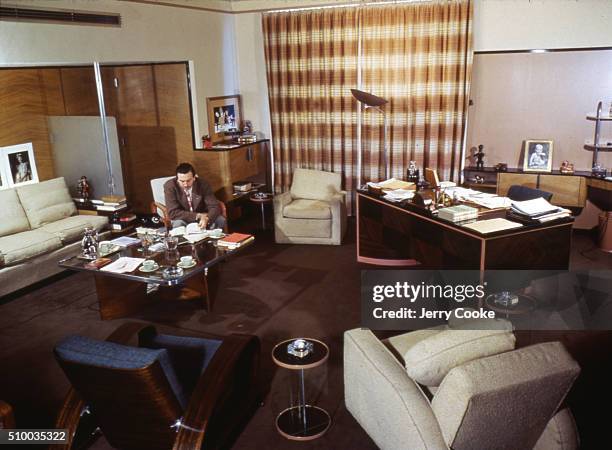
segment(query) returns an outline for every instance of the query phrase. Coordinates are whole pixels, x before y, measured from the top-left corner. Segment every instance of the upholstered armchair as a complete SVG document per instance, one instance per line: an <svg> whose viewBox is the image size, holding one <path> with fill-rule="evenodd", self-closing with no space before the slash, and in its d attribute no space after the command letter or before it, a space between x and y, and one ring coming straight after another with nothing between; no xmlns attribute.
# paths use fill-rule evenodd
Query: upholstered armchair
<svg viewBox="0 0 612 450"><path fill-rule="evenodd" d="M289 191L274 197L275 242L280 243L321 244L340 245L346 231L346 211L345 198L346 192L341 190L341 174L335 173L304 169L296 169L293 175L292 187Z"/></svg>
<svg viewBox="0 0 612 450"><path fill-rule="evenodd" d="M259 395L256 379L259 362L260 345L257 336L231 335L223 337L183 336L159 334L153 326L141 323L127 323L118 328L105 342L81 336L68 336L55 347L56 358L72 385L56 423L56 428L68 428L70 440L67 444L51 447L57 449L81 448L82 441L88 441L88 434L99 427L106 440L115 448L128 449L174 449L227 448L256 407ZM138 346L128 345L137 338Z"/></svg>
<svg viewBox="0 0 612 450"><path fill-rule="evenodd" d="M353 329L344 334L344 378L346 407L381 450L420 449L442 449L465 450L479 448L490 450L503 449L569 450L578 448L578 437L571 412L561 404L581 369L560 342L548 342L513 350L515 341L512 331L503 329L479 330L432 329L411 332L381 341L368 329Z"/></svg>

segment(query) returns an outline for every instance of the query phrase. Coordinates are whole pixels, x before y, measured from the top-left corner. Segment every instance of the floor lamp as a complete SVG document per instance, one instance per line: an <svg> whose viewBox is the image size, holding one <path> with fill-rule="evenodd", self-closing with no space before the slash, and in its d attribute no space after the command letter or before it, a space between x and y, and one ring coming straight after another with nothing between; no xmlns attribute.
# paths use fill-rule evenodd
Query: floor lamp
<svg viewBox="0 0 612 450"><path fill-rule="evenodd" d="M387 100L369 93L355 89L351 89L351 92L354 98L365 105L364 109L372 108L380 112L383 116L383 122L384 126L383 133L383 161L385 169L385 180L389 179L389 171L390 173L387 139L387 119L385 111L381 107L387 103Z"/></svg>

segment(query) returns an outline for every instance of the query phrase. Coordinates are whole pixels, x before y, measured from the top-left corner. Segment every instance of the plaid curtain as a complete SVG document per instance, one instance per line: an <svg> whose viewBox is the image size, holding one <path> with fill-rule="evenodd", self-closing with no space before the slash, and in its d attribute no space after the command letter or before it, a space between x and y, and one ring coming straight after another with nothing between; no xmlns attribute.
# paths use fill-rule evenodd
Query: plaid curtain
<svg viewBox="0 0 612 450"><path fill-rule="evenodd" d="M358 11L354 8L335 8L330 9L263 14L263 27L272 130L272 141L274 154L275 192L281 192L289 189L294 168L305 168L342 173L345 190L351 191L355 188L356 122L357 111L348 88L357 85L358 28L357 23Z"/></svg>
<svg viewBox="0 0 612 450"><path fill-rule="evenodd" d="M409 161L416 161L422 172L425 167L437 169L441 180L458 180L466 119L473 51L471 33L472 4L470 0L444 0L436 2L363 7L361 18L361 89L387 99L389 103L383 106L388 122L388 146L390 177L405 178ZM362 176L364 181L383 179L385 170L382 157L383 145L382 114L372 109L362 111L361 143L363 150Z"/></svg>
<svg viewBox="0 0 612 450"><path fill-rule="evenodd" d="M390 156L391 176L404 179L409 160L416 160L420 167L437 168L441 179L455 179L458 173L465 125L472 59L471 21L472 17L471 0L441 0L433 2L334 8L264 14L262 19L270 103L276 193L290 188L292 171L300 167L343 173L344 188L351 193L359 181L382 180L385 170L383 159L383 115L374 109L362 110L361 105L351 96L350 89L355 87L390 100L383 108L388 121L388 145ZM363 155L359 174L359 154Z"/></svg>

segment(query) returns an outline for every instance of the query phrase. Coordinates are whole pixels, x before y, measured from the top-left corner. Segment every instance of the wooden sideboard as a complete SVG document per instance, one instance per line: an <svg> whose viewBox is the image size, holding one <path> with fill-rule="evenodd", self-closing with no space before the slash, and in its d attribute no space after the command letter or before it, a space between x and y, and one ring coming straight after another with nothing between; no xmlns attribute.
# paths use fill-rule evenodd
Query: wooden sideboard
<svg viewBox="0 0 612 450"><path fill-rule="evenodd" d="M465 185L472 188L481 190L494 189L498 195L506 195L511 185L520 185L543 190L553 194L551 203L561 206L579 208L584 207L587 198L594 203L601 209L608 210L612 209L612 181L593 177L589 171L578 171L573 174L564 174L559 171L553 171L549 173L536 173L524 172L520 169L510 168L505 172L498 172L492 167L486 167L482 170L478 170L472 167L466 167L464 171ZM484 184L475 183L473 179L477 175L483 178Z"/></svg>

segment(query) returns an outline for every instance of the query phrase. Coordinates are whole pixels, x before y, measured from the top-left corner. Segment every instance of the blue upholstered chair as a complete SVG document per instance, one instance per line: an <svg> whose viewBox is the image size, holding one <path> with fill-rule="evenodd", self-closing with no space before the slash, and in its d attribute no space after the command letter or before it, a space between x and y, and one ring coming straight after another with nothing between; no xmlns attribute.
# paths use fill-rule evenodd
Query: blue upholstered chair
<svg viewBox="0 0 612 450"><path fill-rule="evenodd" d="M224 447L235 435L257 403L256 377L259 358L259 341L255 336L232 335L221 338L158 334L155 328L146 324L128 323L119 328L105 342L81 336L68 336L55 347L56 358L73 386L61 411L56 426L70 429L71 438L75 437L84 410L90 412L89 422L100 429L107 441L114 447L124 449L144 449L201 448L204 442L206 448ZM127 345L135 334L138 334L138 346ZM82 431L76 436L79 441L86 433ZM63 448L73 448L71 442Z"/></svg>
<svg viewBox="0 0 612 450"><path fill-rule="evenodd" d="M508 191L507 197L515 201L523 201L535 199L541 197L550 202L553 194L549 192L524 186L518 185L511 185Z"/></svg>

